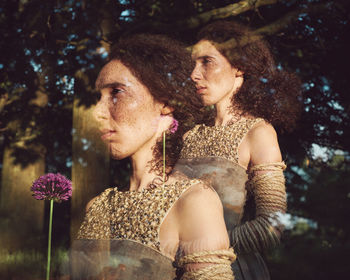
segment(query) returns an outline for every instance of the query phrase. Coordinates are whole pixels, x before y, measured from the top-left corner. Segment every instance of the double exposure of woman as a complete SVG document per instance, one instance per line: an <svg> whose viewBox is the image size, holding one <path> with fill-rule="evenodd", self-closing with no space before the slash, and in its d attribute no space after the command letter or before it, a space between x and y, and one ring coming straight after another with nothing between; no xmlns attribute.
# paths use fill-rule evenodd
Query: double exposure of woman
<svg viewBox="0 0 350 280"><path fill-rule="evenodd" d="M86 214L74 245L72 275L72 279L173 279L177 277L184 279L233 279L230 265L235 257L233 250L229 248L229 239L223 216L223 208L219 197L215 190L196 179L189 179L183 175L171 172L181 150L183 134L194 127L201 102L193 83L189 78L193 67L191 56L179 43L159 35L136 35L120 41L111 51L109 61L102 69L96 81L96 86L101 95L95 110L95 115L100 125L101 138L107 143L112 157L117 159L130 158L132 169L129 190L124 192L114 188L109 188L88 203ZM166 135L165 154L165 176L163 176L163 148L162 137L164 131Z"/></svg>
<svg viewBox="0 0 350 280"><path fill-rule="evenodd" d="M259 252L278 243L283 227L281 217L286 210L286 196L283 172L285 165L282 159L274 126L287 130L293 129L299 110L300 82L294 75L277 68L268 46L261 38L257 38L248 28L235 22L219 21L209 25L199 32L198 41L193 47L192 57L196 64L190 78L196 83L197 93L205 104L215 106L215 116L204 124L197 125L185 135L184 146L176 168L190 177L207 179L217 191L223 204L225 221L228 229L231 243L237 253L237 260L233 266L236 279L270 279L269 273ZM246 203L247 197L251 197L252 204ZM255 209L248 219L248 213Z"/></svg>

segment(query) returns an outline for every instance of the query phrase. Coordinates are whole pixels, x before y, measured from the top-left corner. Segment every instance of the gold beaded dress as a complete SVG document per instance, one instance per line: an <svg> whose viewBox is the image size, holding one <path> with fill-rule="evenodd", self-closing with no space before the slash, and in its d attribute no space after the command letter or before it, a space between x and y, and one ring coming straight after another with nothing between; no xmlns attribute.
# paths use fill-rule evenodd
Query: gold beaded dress
<svg viewBox="0 0 350 280"><path fill-rule="evenodd" d="M277 212L285 212L285 194L282 189L277 195L278 207L272 211L272 216L270 211L267 216L265 211L260 211L260 206L265 210L266 200L255 200L257 206L255 215L259 217L252 221L247 221L245 210L249 184L253 180L248 180L248 171L238 163L238 148L245 136L253 126L264 120L259 118L253 119L242 118L237 122L223 126L207 126L203 124L195 126L186 136L180 159L174 168L192 178L199 178L207 182L216 190L223 204L225 221L231 241L237 255L236 261L232 266L236 280L253 280L260 279L265 280L270 279L267 267L258 251L271 246L278 241L278 237L271 229L274 225ZM278 167L284 163L277 163L278 178L283 170ZM279 182L284 189L284 179L283 175ZM264 175L262 179L269 179L270 174ZM252 191L252 197L257 194Z"/></svg>
<svg viewBox="0 0 350 280"><path fill-rule="evenodd" d="M71 251L71 280L99 279L122 280L163 280L178 279L192 273L180 269L185 267L181 264L196 250L197 242L170 241L165 241L161 244L159 238L161 225L174 205L186 191L194 185L201 186L201 182L196 179L190 180L182 175L182 179L170 184L156 186L138 191L130 191L122 192L115 188L107 189L93 200L92 204L88 209ZM232 250L224 250L223 254L226 254L226 273L231 276L223 279L233 279L230 264L235 257ZM201 279L212 279L210 278L197 278Z"/></svg>
<svg viewBox="0 0 350 280"><path fill-rule="evenodd" d="M174 204L186 190L200 181L186 179L172 184L145 189L141 191L120 191L116 188L108 188L94 200L87 212L78 233L77 239L73 245L72 256L73 262L71 275L73 279L154 279L167 280L176 278L176 270L173 264L174 260L160 251L159 232L161 224Z"/></svg>

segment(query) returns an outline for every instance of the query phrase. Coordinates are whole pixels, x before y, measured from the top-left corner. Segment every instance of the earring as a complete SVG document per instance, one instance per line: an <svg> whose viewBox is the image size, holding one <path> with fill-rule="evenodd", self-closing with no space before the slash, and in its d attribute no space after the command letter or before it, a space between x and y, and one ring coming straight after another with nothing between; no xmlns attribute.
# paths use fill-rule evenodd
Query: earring
<svg viewBox="0 0 350 280"><path fill-rule="evenodd" d="M166 163L165 160L165 151L166 137L166 133L164 130L163 135L163 184L165 184L165 175L166 177L165 172Z"/></svg>
<svg viewBox="0 0 350 280"><path fill-rule="evenodd" d="M164 131L163 134L163 184L165 184L166 178L166 155L165 157L166 149L166 131ZM173 117L172 123L169 129L170 133L174 134L177 131L178 127L178 121L174 118Z"/></svg>

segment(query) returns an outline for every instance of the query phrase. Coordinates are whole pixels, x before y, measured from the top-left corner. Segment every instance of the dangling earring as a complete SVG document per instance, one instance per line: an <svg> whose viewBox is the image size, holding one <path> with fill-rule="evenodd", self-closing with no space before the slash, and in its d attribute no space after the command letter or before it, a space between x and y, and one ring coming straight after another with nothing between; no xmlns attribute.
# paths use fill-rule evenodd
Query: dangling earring
<svg viewBox="0 0 350 280"><path fill-rule="evenodd" d="M164 131L163 134L163 184L165 184L166 178L166 155L165 157L166 149L166 131ZM174 134L177 130L178 128L178 122L174 117L171 125L169 129L170 133Z"/></svg>
<svg viewBox="0 0 350 280"><path fill-rule="evenodd" d="M163 135L163 184L165 184L165 175L166 177L165 172L166 163L165 160L165 151L166 137L166 133L164 130Z"/></svg>

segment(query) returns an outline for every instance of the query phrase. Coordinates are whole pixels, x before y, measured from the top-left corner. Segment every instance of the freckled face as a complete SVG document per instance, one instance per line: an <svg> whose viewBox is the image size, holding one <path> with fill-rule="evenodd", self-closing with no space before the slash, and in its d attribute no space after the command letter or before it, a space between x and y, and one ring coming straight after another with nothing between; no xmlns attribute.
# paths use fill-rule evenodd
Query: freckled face
<svg viewBox="0 0 350 280"><path fill-rule="evenodd" d="M236 68L232 67L228 60L218 51L214 45L207 40L200 40L194 47L192 51L192 59L195 61L196 65L191 75L192 80L196 83L197 93L200 94L205 105L214 105L225 99L230 98L240 86L242 82L242 79L236 80L238 71Z"/></svg>
<svg viewBox="0 0 350 280"><path fill-rule="evenodd" d="M155 135L157 129L157 125L161 112L160 102L156 102L146 87L141 83L137 79L130 71L127 67L117 60L113 60L104 66L99 75L96 82L96 87L100 90L101 98L97 104L94 115L100 125L100 130L102 134L101 138L108 143L111 154L114 158L119 159L125 158L133 155L149 144Z"/></svg>

